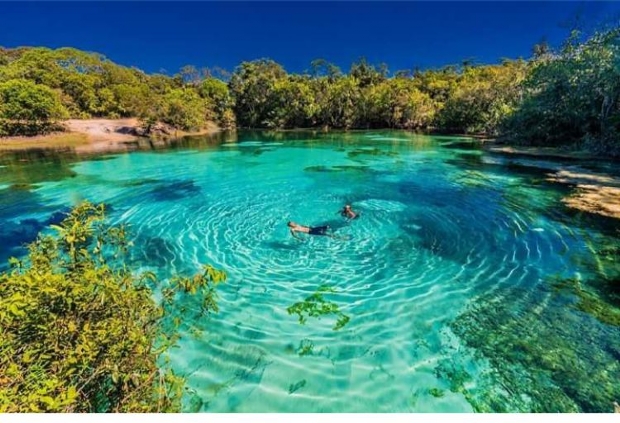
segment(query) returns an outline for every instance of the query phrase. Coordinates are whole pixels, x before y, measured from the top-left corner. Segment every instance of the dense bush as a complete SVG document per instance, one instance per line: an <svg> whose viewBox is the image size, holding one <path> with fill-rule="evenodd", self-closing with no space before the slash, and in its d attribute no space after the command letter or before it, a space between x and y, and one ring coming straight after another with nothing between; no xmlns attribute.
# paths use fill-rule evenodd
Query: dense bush
<svg viewBox="0 0 620 423"><path fill-rule="evenodd" d="M596 34L584 42L578 42L578 33L574 33L558 53L546 52L532 61L524 85L524 98L520 105L504 123L504 134L517 142L525 144L556 146L566 144L584 145L620 156L620 29L614 29Z"/></svg>
<svg viewBox="0 0 620 423"><path fill-rule="evenodd" d="M59 94L47 86L35 83L31 81L22 79L13 79L0 84L0 133L7 135L32 135L48 132L54 128L57 120L64 118L67 114L60 101Z"/></svg>
<svg viewBox="0 0 620 423"><path fill-rule="evenodd" d="M0 275L0 412L156 412L179 411L184 381L171 371L158 367L158 360L178 338L178 327L183 311L175 307L179 296L192 296L198 303L196 308L201 315L217 310L214 286L225 279L225 274L207 266L204 272L192 278L176 277L166 285L150 273L135 275L125 264L123 258L129 247L124 226L109 227L104 222L104 207L84 203L74 209L60 225L53 227L54 235L41 235L28 247L29 253L23 260L11 259L12 270ZM163 300L159 304L154 301L154 292L161 294Z"/></svg>

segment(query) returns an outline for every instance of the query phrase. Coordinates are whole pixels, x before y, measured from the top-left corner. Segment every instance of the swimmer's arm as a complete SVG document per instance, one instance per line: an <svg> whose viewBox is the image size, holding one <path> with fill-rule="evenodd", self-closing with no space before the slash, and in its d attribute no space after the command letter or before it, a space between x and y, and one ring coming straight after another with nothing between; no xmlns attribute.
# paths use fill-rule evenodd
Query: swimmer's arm
<svg viewBox="0 0 620 423"><path fill-rule="evenodd" d="M299 240L302 240L302 238L296 235L295 232L296 231L290 230L291 235L295 238Z"/></svg>

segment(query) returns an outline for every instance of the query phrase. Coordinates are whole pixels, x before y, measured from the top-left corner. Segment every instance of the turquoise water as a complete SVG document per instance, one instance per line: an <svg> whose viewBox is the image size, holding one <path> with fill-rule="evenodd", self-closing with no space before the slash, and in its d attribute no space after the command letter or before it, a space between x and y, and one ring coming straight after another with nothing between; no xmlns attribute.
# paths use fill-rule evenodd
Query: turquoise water
<svg viewBox="0 0 620 423"><path fill-rule="evenodd" d="M61 157L10 159L0 171L1 260L24 251L19 246L81 199L109 204L111 221L130 223L135 244L132 265L141 270L153 270L165 278L177 273L194 274L204 262L226 271L229 280L219 288L220 312L207 319L183 322L184 339L169 353L173 368L187 376L186 411L229 412L418 412L523 411L612 411L612 400L620 400L620 332L617 325L579 306L580 293L586 292L614 316L618 311L617 297L600 282L618 279L616 222L570 211L560 201L572 188L545 182L545 173L560 163L501 158L484 153L469 139L413 135L401 132L377 132L321 135L293 133L242 133L213 140L190 139L173 149L104 156L89 160ZM323 296L351 319L342 329L334 330L336 316L310 317L304 325L286 309L317 291L324 284L335 290ZM329 224L341 238L315 237L291 238L286 226L288 220L312 226ZM347 202L362 216L348 223L336 213ZM569 278L579 284L581 292L565 282ZM194 336L195 328L205 329L202 335Z"/></svg>

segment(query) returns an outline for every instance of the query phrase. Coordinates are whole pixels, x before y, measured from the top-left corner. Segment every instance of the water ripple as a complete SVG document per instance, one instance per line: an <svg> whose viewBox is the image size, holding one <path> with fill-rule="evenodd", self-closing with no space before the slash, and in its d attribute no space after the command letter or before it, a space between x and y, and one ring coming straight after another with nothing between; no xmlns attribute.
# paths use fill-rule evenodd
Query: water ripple
<svg viewBox="0 0 620 423"><path fill-rule="evenodd" d="M205 262L227 271L227 283L218 288L220 312L208 319L185 322L187 330L179 346L169 353L176 369L188 374L188 385L200 400L200 411L228 412L295 411L315 412L472 411L464 395L454 392L435 374L443 362L464 360L459 337L446 335L448 324L481 298L493 298L499 305L509 292L518 288L523 294L509 309L516 319L552 306L533 295L549 275L575 272L574 254L588 251L574 229L550 210L554 197L545 190L527 184L522 176L487 170L488 163L470 158L465 164L454 151L408 147L409 134L387 153L374 149L361 150L354 144L303 146L304 142L266 144L261 141L228 144L219 150L189 154L130 154L104 161L82 162L73 168L79 177L39 187L36 192L50 204L63 204L92 195L114 206L113 221L130 223L137 250L132 258L143 268L153 269L165 278L177 273L192 274ZM312 317L303 326L286 308L314 293L323 284L336 290L324 296L352 319L342 330L334 331L335 316ZM330 225L340 238L303 236L303 242L291 237L285 224L289 220L308 225ZM336 214L345 202L361 213L361 218L348 222ZM194 329L204 329L204 335L197 339L191 334ZM476 361L470 368L485 368Z"/></svg>

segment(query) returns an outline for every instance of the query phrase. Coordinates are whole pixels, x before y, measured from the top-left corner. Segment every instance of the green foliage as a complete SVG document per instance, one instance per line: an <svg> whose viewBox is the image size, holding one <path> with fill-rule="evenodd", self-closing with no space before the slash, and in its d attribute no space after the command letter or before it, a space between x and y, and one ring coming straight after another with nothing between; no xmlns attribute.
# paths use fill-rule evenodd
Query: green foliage
<svg viewBox="0 0 620 423"><path fill-rule="evenodd" d="M220 112L229 126L234 120L230 114L230 97L223 99L221 92L215 93L214 98L208 97L200 99L197 86L182 87L182 83L175 79L161 75L147 75L138 69L119 66L109 61L100 55L67 48L54 50L41 48L19 49L0 51L0 82L9 82L16 79L28 81L53 92L62 104L61 113L53 114L55 119L70 117L78 118L101 117L117 118L122 117L139 117L146 121L153 122L160 120L184 130L203 128L207 120L217 118L216 114L213 110L214 106L224 107ZM41 108L49 106L37 98L29 103L26 108L30 109L37 105ZM25 95L32 97L32 88L22 85L16 88ZM54 103L54 111L59 108ZM8 134L5 128L3 135ZM40 128L36 133L43 132Z"/></svg>
<svg viewBox="0 0 620 423"><path fill-rule="evenodd" d="M212 110L209 104L203 99L193 90L186 88L178 88L170 91L164 96L163 103L163 113L160 119L164 122L176 128L187 130L196 130L204 127L207 120L213 117Z"/></svg>
<svg viewBox="0 0 620 423"><path fill-rule="evenodd" d="M316 59L311 62L311 69L310 73L313 78L323 77L327 77L331 81L343 75L339 67L333 64L328 62L324 59Z"/></svg>
<svg viewBox="0 0 620 423"><path fill-rule="evenodd" d="M308 72L302 75L289 74L275 61L264 59L240 63L228 81L228 73L185 66L173 77L146 74L138 69L116 65L100 55L69 48L56 49L32 48L0 49L0 84L12 81L29 81L30 85L13 85L13 93L18 88L29 99L21 109L33 109L33 115L49 115L31 126L19 125L21 132L42 132L48 129L47 122L63 118L65 108L73 118L138 116L149 125L162 121L179 129L190 130L203 128L208 120L216 120L223 128L243 127L280 129L300 127L351 128L390 128L498 135L511 142L550 146L569 145L620 156L620 29L616 26L581 42L578 33L574 33L559 52L553 52L544 41L534 47L534 56L529 60L505 60L496 65L476 65L468 61L439 69L398 71L390 78L386 64L373 65L363 58L352 64L348 74L343 74L338 67L322 59L312 61ZM1 115L0 135L17 132L9 119ZM39 102L37 97L45 97L48 101ZM64 107L58 108L58 98Z"/></svg>
<svg viewBox="0 0 620 423"><path fill-rule="evenodd" d="M274 85L272 94L269 102L272 106L263 124L269 128L306 127L313 126L313 119L315 112L315 102L311 87L306 79L289 77L277 81Z"/></svg>
<svg viewBox="0 0 620 423"><path fill-rule="evenodd" d="M367 104L365 120L369 122L371 127L386 127L404 129L418 129L430 126L433 120L436 106L429 95L420 91L411 79L396 78L385 81L378 85L369 88L365 93L365 100Z"/></svg>
<svg viewBox="0 0 620 423"><path fill-rule="evenodd" d="M610 153L614 155L620 154L620 146L618 142L620 131L620 28L615 28L594 35L583 43L577 43L578 34L574 33L560 52L541 54L530 63L530 69L524 84L524 96L522 104L505 123L504 128L505 135L514 141L524 144L553 146L562 145L580 145L594 151Z"/></svg>
<svg viewBox="0 0 620 423"><path fill-rule="evenodd" d="M458 85L458 81L459 75L455 66L448 66L438 70L428 70L424 72L415 72L413 79L418 89L427 94L437 103L439 109L441 109L444 103L452 96Z"/></svg>
<svg viewBox="0 0 620 423"><path fill-rule="evenodd" d="M364 87L379 84L387 79L388 71L387 65L383 63L377 67L367 62L367 61L363 56L359 61L352 64L349 75L359 81L359 86Z"/></svg>
<svg viewBox="0 0 620 423"><path fill-rule="evenodd" d="M174 300L180 296L191 296L202 304L201 313L206 314L217 309L214 286L225 279L225 274L207 266L204 272L193 278L176 277L168 288L151 273L136 275L124 265L124 255L131 246L126 237L127 231L124 226L106 226L103 206L83 203L70 212L60 225L53 227L56 235L41 235L28 247L29 253L24 260L10 259L12 270L0 275L0 412L158 412L179 411L184 380L171 371L158 368L158 359L178 338L178 327L183 311L176 306ZM154 302L154 289L164 291L164 299L160 305Z"/></svg>
<svg viewBox="0 0 620 423"><path fill-rule="evenodd" d="M34 135L48 132L54 128L57 120L66 116L66 111L60 102L58 93L46 86L22 79L13 79L0 84L0 131L7 135Z"/></svg>
<svg viewBox="0 0 620 423"><path fill-rule="evenodd" d="M324 125L329 127L347 129L354 127L358 119L359 106L361 105L362 94L357 81L354 77L348 76L339 78L332 83L327 84L324 94L321 97L322 101L318 105L319 120Z"/></svg>
<svg viewBox="0 0 620 423"><path fill-rule="evenodd" d="M211 77L204 80L199 87L198 90L201 97L208 100L213 106L218 121L222 122L227 119L226 115L233 113L232 110L234 103L233 99L228 89L228 86L222 81Z"/></svg>
<svg viewBox="0 0 620 423"><path fill-rule="evenodd" d="M243 62L234 72L229 83L229 88L235 100L235 113L239 124L244 127L260 127L264 126L264 122L268 117L268 113L272 108L271 99L273 99L273 94L275 83L285 77L286 73L280 65L271 60L262 59L251 62Z"/></svg>
<svg viewBox="0 0 620 423"><path fill-rule="evenodd" d="M329 315L333 315L337 316L337 320L333 330L338 330L345 326L349 321L350 317L341 312L336 304L325 300L323 293L335 293L334 289L326 285L323 285L318 288L316 292L306 298L302 302L298 302L287 308L288 315L297 314L299 319L299 324L305 324L308 317L315 317L320 319L321 316Z"/></svg>
<svg viewBox="0 0 620 423"><path fill-rule="evenodd" d="M522 61L505 61L501 66L489 66L467 67L457 80L457 85L445 102L444 106L438 116L438 126L454 132L497 134L500 125L507 116L518 106L521 95L521 83L526 73L526 64Z"/></svg>

